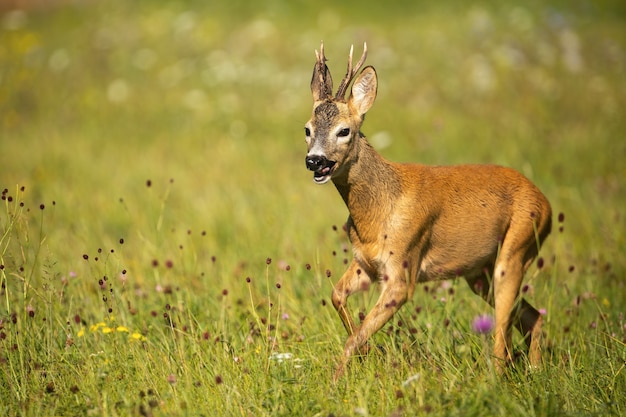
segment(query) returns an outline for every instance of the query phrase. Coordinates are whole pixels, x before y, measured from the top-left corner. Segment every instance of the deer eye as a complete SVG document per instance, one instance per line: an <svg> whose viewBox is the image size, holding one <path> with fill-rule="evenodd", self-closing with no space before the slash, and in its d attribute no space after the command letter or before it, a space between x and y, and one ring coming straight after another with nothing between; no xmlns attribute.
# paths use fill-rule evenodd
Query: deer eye
<svg viewBox="0 0 626 417"><path fill-rule="evenodd" d="M339 137L345 137L349 135L350 134L350 130L349 128L345 128L341 130L337 133L338 138Z"/></svg>
<svg viewBox="0 0 626 417"><path fill-rule="evenodd" d="M307 127L304 128L304 129L306 137L310 137L311 133L310 129Z"/></svg>

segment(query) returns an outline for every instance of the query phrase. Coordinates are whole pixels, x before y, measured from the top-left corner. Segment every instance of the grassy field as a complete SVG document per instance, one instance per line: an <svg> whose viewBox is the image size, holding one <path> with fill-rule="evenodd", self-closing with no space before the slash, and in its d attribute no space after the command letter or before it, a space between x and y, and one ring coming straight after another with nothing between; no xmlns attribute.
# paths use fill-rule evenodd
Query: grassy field
<svg viewBox="0 0 626 417"><path fill-rule="evenodd" d="M251 2L234 0L227 2L84 1L18 10L3 8L0 17L0 257L0 414L11 416L213 416L413 416L481 416L626 415L626 189L626 8L622 1L576 2L487 2L471 5L461 2L374 2ZM333 185L315 186L304 164L305 148L303 127L311 112L310 75L319 43L323 38L335 80L343 74L350 44L368 43L369 63L379 71L379 97L363 128L373 145L389 159L433 164L494 163L515 167L534 181L550 199L555 215L553 232L540 252L543 267L531 266L524 290L534 305L545 310L544 367L530 374L523 358L502 378L494 374L490 335L474 334L471 321L492 311L461 282L432 283L419 287L412 301L373 339L378 348L363 361L353 360L346 376L336 386L330 381L347 335L330 302L330 291L350 258L350 246L341 228L348 214ZM355 316L366 311L378 297L376 288L350 300ZM514 349L522 351L522 342L516 333Z"/></svg>

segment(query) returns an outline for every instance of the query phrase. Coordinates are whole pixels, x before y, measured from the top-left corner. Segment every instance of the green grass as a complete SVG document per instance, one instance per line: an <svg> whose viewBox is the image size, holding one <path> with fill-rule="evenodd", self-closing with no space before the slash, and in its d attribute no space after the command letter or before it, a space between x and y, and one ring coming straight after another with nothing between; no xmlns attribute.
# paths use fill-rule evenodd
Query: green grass
<svg viewBox="0 0 626 417"><path fill-rule="evenodd" d="M379 416L420 415L623 415L626 411L625 225L626 135L626 11L621 1L534 3L519 6L504 2L387 5L322 1L314 3L276 1L250 6L249 2L82 2L17 13L3 10L0 32L0 190L4 190L0 212L0 414L13 415L243 415ZM315 50L323 38L335 79L342 77L349 45L368 42L369 62L377 68L380 82L378 99L364 126L364 132L388 159L436 164L496 163L514 167L532 179L551 200L556 226L541 252L544 268L531 267L526 282L533 305L546 310L544 368L530 374L521 356L518 366L502 378L494 374L490 339L470 331L473 318L492 311L462 283L431 283L417 289L414 299L372 341L379 347L362 361L355 359L337 386L330 382L346 336L328 296L351 254L342 226L348 213L333 186L316 187L304 165L304 125L311 111L309 84ZM371 307L378 294L375 288L350 300L355 316ZM515 349L523 347L516 334Z"/></svg>

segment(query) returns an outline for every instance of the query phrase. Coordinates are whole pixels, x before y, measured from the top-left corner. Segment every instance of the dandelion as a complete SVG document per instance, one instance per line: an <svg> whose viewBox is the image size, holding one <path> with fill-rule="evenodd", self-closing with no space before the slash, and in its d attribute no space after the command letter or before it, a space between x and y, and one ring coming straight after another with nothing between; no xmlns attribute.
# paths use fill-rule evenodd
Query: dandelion
<svg viewBox="0 0 626 417"><path fill-rule="evenodd" d="M488 315L480 315L475 318L472 323L472 329L475 333L482 334L487 334L491 332L494 326L494 322L492 317Z"/></svg>

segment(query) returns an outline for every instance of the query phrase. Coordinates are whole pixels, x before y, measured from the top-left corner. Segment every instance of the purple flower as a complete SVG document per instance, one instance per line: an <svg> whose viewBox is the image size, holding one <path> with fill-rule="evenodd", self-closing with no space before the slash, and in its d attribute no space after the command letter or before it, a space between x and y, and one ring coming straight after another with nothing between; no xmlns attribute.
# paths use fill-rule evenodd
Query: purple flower
<svg viewBox="0 0 626 417"><path fill-rule="evenodd" d="M487 334L492 331L494 326L494 322L493 318L489 315L480 315L475 318L472 323L472 330L479 334Z"/></svg>

